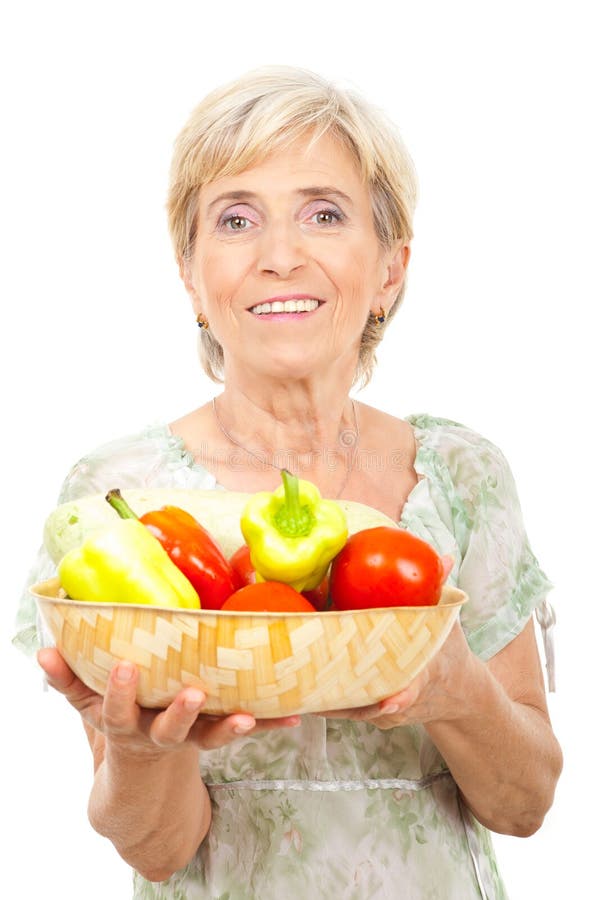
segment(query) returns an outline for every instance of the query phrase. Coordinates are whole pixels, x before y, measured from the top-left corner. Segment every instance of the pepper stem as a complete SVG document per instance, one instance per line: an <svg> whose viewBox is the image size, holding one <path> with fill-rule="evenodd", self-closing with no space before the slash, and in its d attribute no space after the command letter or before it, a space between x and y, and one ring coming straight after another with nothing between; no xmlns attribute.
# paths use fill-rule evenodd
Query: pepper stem
<svg viewBox="0 0 602 900"><path fill-rule="evenodd" d="M121 494L119 489L112 489L107 493L105 498L110 505L116 510L122 519L138 519L138 517L131 508Z"/></svg>
<svg viewBox="0 0 602 900"><path fill-rule="evenodd" d="M292 517L300 512L299 491L298 478L285 469L281 469L281 475L283 482L285 497L285 505L287 510L287 514Z"/></svg>
<svg viewBox="0 0 602 900"><path fill-rule="evenodd" d="M311 531L315 523L315 517L309 507L301 504L299 496L299 479L287 470L282 468L281 473L285 495L283 504L276 513L274 517L275 526L282 535L288 537L298 537L307 536Z"/></svg>

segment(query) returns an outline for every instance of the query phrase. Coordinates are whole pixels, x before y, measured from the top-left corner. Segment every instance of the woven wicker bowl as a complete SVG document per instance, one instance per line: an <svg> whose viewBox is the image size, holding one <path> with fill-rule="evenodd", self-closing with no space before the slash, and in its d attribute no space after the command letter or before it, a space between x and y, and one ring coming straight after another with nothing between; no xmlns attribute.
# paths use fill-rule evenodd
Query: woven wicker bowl
<svg viewBox="0 0 602 900"><path fill-rule="evenodd" d="M80 679L93 690L104 693L111 667L119 660L127 659L139 666L138 703L147 708L165 708L184 686L198 686L208 694L204 712L220 715L243 710L261 718L363 706L375 703L404 688L432 658L446 638L467 596L461 590L445 586L439 605L431 607L406 607L339 612L293 613L255 613L176 610L149 606L79 602L62 598L57 578L32 587L43 619L61 654Z"/></svg>

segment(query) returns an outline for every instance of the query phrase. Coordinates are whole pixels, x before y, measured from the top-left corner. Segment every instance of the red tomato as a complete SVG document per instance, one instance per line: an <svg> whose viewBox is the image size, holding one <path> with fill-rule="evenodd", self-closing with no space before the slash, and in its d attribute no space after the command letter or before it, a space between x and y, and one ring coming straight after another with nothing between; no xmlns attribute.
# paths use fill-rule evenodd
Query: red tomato
<svg viewBox="0 0 602 900"><path fill-rule="evenodd" d="M235 589L237 590L249 584L255 583L255 571L250 558L250 551L247 544L243 544L229 559L230 565L234 573ZM326 609L328 601L328 578L326 575L323 580L316 588L302 592L303 596L311 603L315 610L322 611Z"/></svg>
<svg viewBox="0 0 602 900"><path fill-rule="evenodd" d="M440 597L444 576L444 568L440 557L429 544L406 531L398 528L383 526L357 532L349 538L346 544L333 561L330 574L330 592L335 606L338 610L403 606L427 606L437 604Z"/></svg>
<svg viewBox="0 0 602 900"><path fill-rule="evenodd" d="M325 576L321 583L314 589L302 591L303 596L308 600L317 611L325 611L328 605L329 585L328 576Z"/></svg>
<svg viewBox="0 0 602 900"><path fill-rule="evenodd" d="M291 587L279 582L267 581L248 585L240 589L230 596L222 606L222 610L285 612L315 612L314 608L309 601Z"/></svg>
<svg viewBox="0 0 602 900"><path fill-rule="evenodd" d="M255 571L250 559L250 551L247 544L244 544L230 557L229 562L234 574L235 590L255 582Z"/></svg>

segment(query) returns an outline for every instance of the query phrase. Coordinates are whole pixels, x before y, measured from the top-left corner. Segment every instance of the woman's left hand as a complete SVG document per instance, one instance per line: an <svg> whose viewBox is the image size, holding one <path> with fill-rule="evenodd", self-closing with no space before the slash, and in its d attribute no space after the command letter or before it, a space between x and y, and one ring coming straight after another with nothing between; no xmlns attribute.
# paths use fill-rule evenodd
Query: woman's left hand
<svg viewBox="0 0 602 900"><path fill-rule="evenodd" d="M454 719L466 713L470 693L471 673L476 660L468 645L460 624L456 621L446 641L428 665L405 689L371 706L322 712L321 716L368 722L384 730L400 726Z"/></svg>

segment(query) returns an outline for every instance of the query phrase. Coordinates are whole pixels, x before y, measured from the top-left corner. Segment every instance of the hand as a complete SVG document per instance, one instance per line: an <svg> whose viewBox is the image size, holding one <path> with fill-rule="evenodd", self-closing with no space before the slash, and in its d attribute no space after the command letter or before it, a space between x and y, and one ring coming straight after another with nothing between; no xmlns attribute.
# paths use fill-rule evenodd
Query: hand
<svg viewBox="0 0 602 900"><path fill-rule="evenodd" d="M341 718L368 722L384 730L403 725L412 725L458 718L466 713L470 695L471 676L476 659L469 648L459 622L456 622L446 641L425 669L403 690L371 706L323 712L318 714L330 718Z"/></svg>
<svg viewBox="0 0 602 900"><path fill-rule="evenodd" d="M264 730L298 725L299 716L256 720L251 714L239 713L223 717L200 715L207 696L200 690L189 687L182 690L165 710L142 709L135 701L138 670L132 663L120 662L111 671L104 698L86 686L72 671L56 649L49 648L38 651L38 661L51 687L64 695L86 723L105 736L113 745L129 752L154 754L177 749L191 743L204 750L214 749L230 743L243 734L248 735Z"/></svg>

